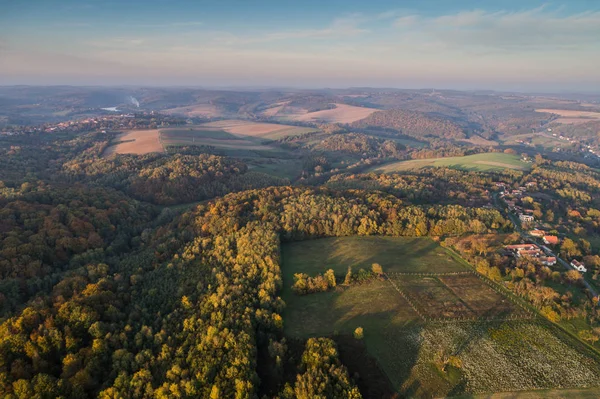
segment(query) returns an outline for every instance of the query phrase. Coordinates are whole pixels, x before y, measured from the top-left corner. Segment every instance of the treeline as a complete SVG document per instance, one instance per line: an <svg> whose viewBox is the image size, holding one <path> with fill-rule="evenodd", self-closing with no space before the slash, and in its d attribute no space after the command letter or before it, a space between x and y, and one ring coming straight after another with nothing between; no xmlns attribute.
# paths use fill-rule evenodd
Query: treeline
<svg viewBox="0 0 600 399"><path fill-rule="evenodd" d="M467 172L445 168L414 170L391 174L378 174L372 173L366 174L336 175L330 178L326 184L329 188L340 189L359 189L372 191L376 190L383 191L414 204L457 204L465 206L483 206L491 204L491 197L488 191L494 187L494 179L501 178L506 174L500 174L495 176L488 173L474 172Z"/></svg>
<svg viewBox="0 0 600 399"><path fill-rule="evenodd" d="M359 128L375 127L386 129L392 129L402 134L420 139L432 138L463 139L467 137L461 126L447 119L420 112L397 109L392 110L378 111L365 118L350 125Z"/></svg>
<svg viewBox="0 0 600 399"><path fill-rule="evenodd" d="M304 273L298 273L294 274L294 283L292 287L293 292L298 295L303 295L320 292L326 292L338 285L338 279L332 269L328 269L324 274L318 274L312 277ZM361 284L369 281L376 277L381 277L383 273L381 265L374 263L371 271L360 268L357 273L353 273L351 267L349 267L341 284L346 287L355 284Z"/></svg>

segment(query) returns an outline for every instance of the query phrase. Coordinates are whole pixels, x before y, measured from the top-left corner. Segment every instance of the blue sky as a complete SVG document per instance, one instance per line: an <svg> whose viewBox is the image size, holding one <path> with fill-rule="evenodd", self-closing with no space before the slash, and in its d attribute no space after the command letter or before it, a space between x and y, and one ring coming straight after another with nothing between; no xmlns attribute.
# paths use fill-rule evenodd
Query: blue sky
<svg viewBox="0 0 600 399"><path fill-rule="evenodd" d="M171 0L113 1L0 0L0 84L64 84L335 87L362 86L395 87L485 88L513 90L600 90L600 1L571 0L563 3L520 0L486 1L414 0L276 1L175 1Z"/></svg>

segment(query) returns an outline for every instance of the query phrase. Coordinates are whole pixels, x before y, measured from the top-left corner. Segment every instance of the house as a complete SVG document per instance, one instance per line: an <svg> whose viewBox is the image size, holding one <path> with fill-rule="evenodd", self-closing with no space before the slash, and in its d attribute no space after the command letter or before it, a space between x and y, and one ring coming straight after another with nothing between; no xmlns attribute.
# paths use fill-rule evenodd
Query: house
<svg viewBox="0 0 600 399"><path fill-rule="evenodd" d="M546 232L543 230L534 229L529 232L530 235L536 237L540 237L540 238L546 235Z"/></svg>
<svg viewBox="0 0 600 399"><path fill-rule="evenodd" d="M576 260L572 260L570 264L574 269L584 273L587 272L587 269L586 269L584 264L583 263Z"/></svg>
<svg viewBox="0 0 600 399"><path fill-rule="evenodd" d="M555 265L557 261L556 257L541 257L540 260L541 263L547 266L551 266Z"/></svg>
<svg viewBox="0 0 600 399"><path fill-rule="evenodd" d="M551 235L544 235L543 238L544 243L548 245L557 245L559 242L559 240L557 236Z"/></svg>
<svg viewBox="0 0 600 399"><path fill-rule="evenodd" d="M530 215L523 214L519 214L519 218L521 221L522 222L530 222L534 221L534 216Z"/></svg>

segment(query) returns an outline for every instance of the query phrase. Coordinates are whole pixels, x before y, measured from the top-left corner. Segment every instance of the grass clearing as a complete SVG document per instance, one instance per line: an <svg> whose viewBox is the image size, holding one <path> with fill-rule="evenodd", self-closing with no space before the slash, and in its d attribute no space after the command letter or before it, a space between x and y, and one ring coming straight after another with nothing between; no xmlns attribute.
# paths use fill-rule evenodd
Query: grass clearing
<svg viewBox="0 0 600 399"><path fill-rule="evenodd" d="M337 273L344 274L349 266L356 271L360 268L370 269L373 263L380 263L386 273L423 273L434 272L438 273L463 272L468 270L445 249L429 238L387 237L374 236L364 237L353 236L351 237L337 237L303 241L286 244L283 249L284 261L285 265L284 276L292 277L294 273L302 272L311 275L321 273L330 268Z"/></svg>
<svg viewBox="0 0 600 399"><path fill-rule="evenodd" d="M283 298L287 305L283 314L285 335L302 339L313 336L350 335L359 326L364 328L364 343L367 353L376 360L395 388L404 397L432 397L539 389L600 387L600 360L597 354L555 326L542 320L460 320L465 316L503 316L508 313L521 315L522 309L508 298L486 285L459 260L429 238L359 237L341 237L290 243L282 246ZM333 291L299 296L292 293L293 274L301 272L313 276L332 267L340 281L350 265L355 272L359 268L369 268L373 262L380 263L392 280L376 279L361 285L346 287L339 286ZM391 280L399 286L420 312L447 318L444 322L424 322L408 301L397 292ZM463 365L459 368L444 366L441 360L454 355Z"/></svg>
<svg viewBox="0 0 600 399"><path fill-rule="evenodd" d="M499 153L485 153L459 157L452 157L401 161L375 167L370 171L385 173L392 173L402 171L419 169L429 167L445 167L468 171L479 171L483 172L492 171L498 171L507 169L526 170L530 170L530 164L521 161L519 156L511 154Z"/></svg>

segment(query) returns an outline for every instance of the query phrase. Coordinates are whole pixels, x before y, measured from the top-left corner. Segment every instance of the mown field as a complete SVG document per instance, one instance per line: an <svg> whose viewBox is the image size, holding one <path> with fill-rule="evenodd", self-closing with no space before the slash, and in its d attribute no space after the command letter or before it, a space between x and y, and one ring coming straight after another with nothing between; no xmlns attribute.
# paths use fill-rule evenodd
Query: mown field
<svg viewBox="0 0 600 399"><path fill-rule="evenodd" d="M237 150L257 150L264 151L275 150L275 148L261 143L261 140L251 137L242 137L225 131L225 130L213 127L195 126L190 127L182 127L163 129L160 130L160 135L161 141L165 147L170 146L178 146L199 145L211 146L218 148Z"/></svg>
<svg viewBox="0 0 600 399"><path fill-rule="evenodd" d="M391 173L401 171L419 169L429 167L445 167L462 170L477 171L495 171L507 169L526 170L530 170L530 164L521 161L518 155L499 153L485 153L483 154L478 154L461 157L452 157L401 161L375 167L371 171L386 173Z"/></svg>
<svg viewBox="0 0 600 399"><path fill-rule="evenodd" d="M600 386L600 358L580 342L538 317L532 318L530 311L522 302L480 279L464 261L429 238L344 237L313 240L282 245L283 298L287 305L284 314L284 329L287 336L302 339L314 336L348 336L358 327L363 327L366 352L376 360L395 390L405 396L432 397L509 391ZM338 286L335 290L301 296L294 294L291 289L294 273L305 273L312 276L332 268L340 283L349 265L355 273L360 268L369 269L373 263L381 264L388 277L349 287ZM448 363L449 358L458 359L457 365Z"/></svg>

